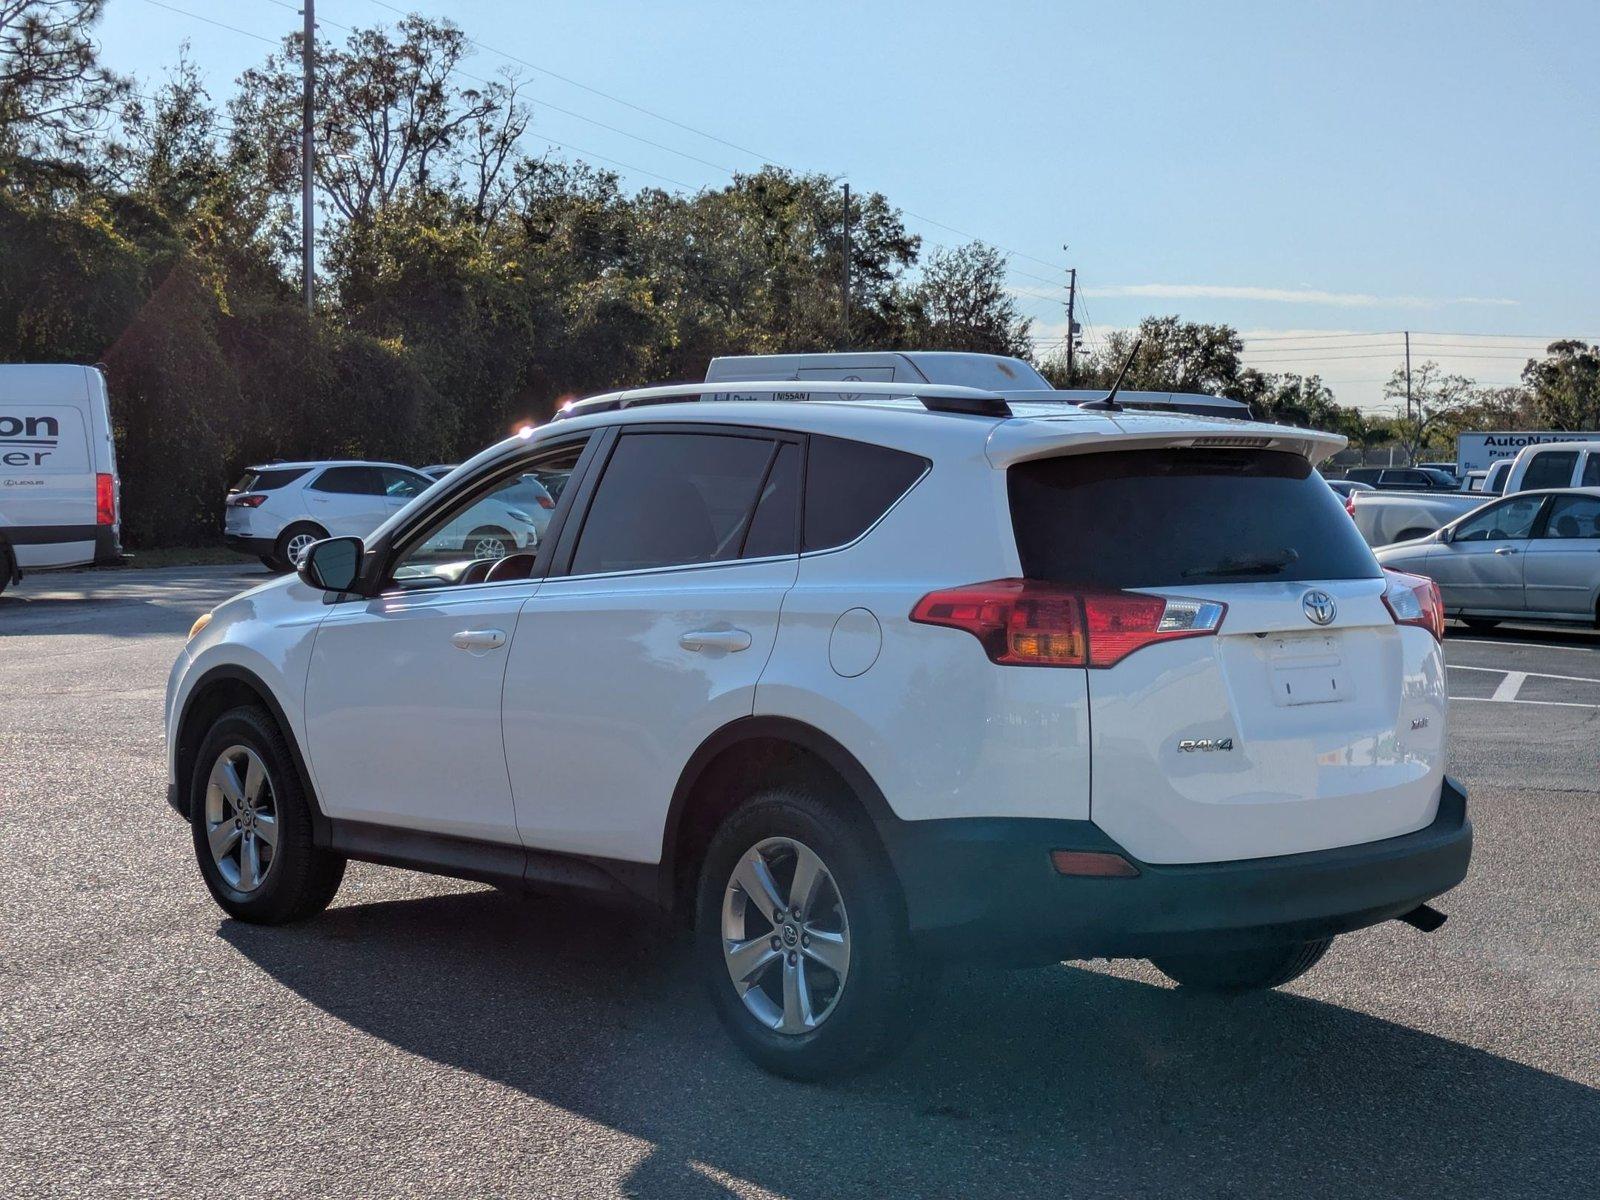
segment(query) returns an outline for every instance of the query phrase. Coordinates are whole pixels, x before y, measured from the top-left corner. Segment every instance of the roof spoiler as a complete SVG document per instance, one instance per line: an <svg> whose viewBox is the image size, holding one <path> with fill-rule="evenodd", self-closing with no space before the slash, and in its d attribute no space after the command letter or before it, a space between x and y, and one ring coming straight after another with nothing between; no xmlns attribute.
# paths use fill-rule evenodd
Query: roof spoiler
<svg viewBox="0 0 1600 1200"><path fill-rule="evenodd" d="M733 381L679 384L624 390L570 402L559 408L553 420L656 404L688 402L849 400L862 399L916 399L930 412L981 416L1003 419L1013 416L1005 397L982 389L950 385L847 381L788 381Z"/></svg>

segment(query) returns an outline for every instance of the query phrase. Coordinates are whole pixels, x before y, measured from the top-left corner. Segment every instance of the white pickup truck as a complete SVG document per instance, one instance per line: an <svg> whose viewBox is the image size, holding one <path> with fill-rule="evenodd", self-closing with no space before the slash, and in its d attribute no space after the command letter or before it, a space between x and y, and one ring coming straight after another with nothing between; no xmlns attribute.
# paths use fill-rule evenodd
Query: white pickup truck
<svg viewBox="0 0 1600 1200"><path fill-rule="evenodd" d="M1504 487L1492 491L1444 492L1363 491L1350 494L1345 504L1365 541L1374 547L1423 537L1496 497L1494 493L1505 494L1528 490L1600 485L1600 443L1575 441L1529 445L1519 452L1504 477Z"/></svg>

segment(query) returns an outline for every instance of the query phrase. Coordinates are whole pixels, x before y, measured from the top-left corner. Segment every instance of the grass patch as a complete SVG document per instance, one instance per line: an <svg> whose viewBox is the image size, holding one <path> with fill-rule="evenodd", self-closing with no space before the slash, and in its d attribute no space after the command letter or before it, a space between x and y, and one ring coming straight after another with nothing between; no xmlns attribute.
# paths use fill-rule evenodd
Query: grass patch
<svg viewBox="0 0 1600 1200"><path fill-rule="evenodd" d="M219 545L193 547L163 547L128 551L131 567L138 569L153 569L170 567L225 565L241 567L255 565L255 560L248 556Z"/></svg>

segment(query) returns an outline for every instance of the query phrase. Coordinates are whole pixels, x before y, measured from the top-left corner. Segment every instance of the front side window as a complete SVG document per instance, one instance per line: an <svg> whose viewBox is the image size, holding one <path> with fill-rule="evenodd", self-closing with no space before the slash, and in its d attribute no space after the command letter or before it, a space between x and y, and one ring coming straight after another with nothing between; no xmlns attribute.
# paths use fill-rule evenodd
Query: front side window
<svg viewBox="0 0 1600 1200"><path fill-rule="evenodd" d="M1459 524L1451 540L1457 542L1518 540L1528 537L1544 501L1543 496L1518 496L1493 505Z"/></svg>
<svg viewBox="0 0 1600 1200"><path fill-rule="evenodd" d="M585 518L570 571L577 575L659 568L729 560L740 557L754 509L778 447L776 440L754 436L727 434L624 432L619 436Z"/></svg>
<svg viewBox="0 0 1600 1200"><path fill-rule="evenodd" d="M1577 451L1545 451L1533 454L1524 475L1520 490L1534 490L1569 486L1577 460Z"/></svg>
<svg viewBox="0 0 1600 1200"><path fill-rule="evenodd" d="M1565 495L1554 498L1542 537L1557 539L1600 539L1600 498L1576 495Z"/></svg>
<svg viewBox="0 0 1600 1200"><path fill-rule="evenodd" d="M530 492L527 474L520 472L498 480L487 491L453 505L434 519L400 556L392 571L394 584L404 589L526 578L532 573L539 547L544 544L556 506L539 504L539 496L549 496L545 487L535 484L536 491ZM584 445L580 442L562 446L537 460L539 471L563 481L575 470Z"/></svg>
<svg viewBox="0 0 1600 1200"><path fill-rule="evenodd" d="M381 468L381 475L385 494L391 498L409 500L420 494L432 485L433 481L418 473L391 468Z"/></svg>

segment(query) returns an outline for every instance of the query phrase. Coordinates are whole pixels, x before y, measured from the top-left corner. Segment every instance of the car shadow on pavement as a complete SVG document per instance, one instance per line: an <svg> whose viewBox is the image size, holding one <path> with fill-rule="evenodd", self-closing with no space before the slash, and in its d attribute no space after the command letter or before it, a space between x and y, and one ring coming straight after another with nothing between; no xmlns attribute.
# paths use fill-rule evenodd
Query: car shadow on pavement
<svg viewBox="0 0 1600 1200"><path fill-rule="evenodd" d="M688 963L686 934L648 914L483 891L338 907L305 925L272 929L224 921L220 935L261 968L330 1015L406 1051L512 1088L655 1145L626 1184L634 1195L726 1195L736 1179L788 1196L1256 1195L1429 1196L1579 1195L1600 1170L1600 1092L1495 1055L1333 1005L1280 992L1221 1001L1067 966L1015 972L952 971L923 1030L902 1058L876 1073L824 1087L772 1079L744 1060L718 1030Z"/></svg>

